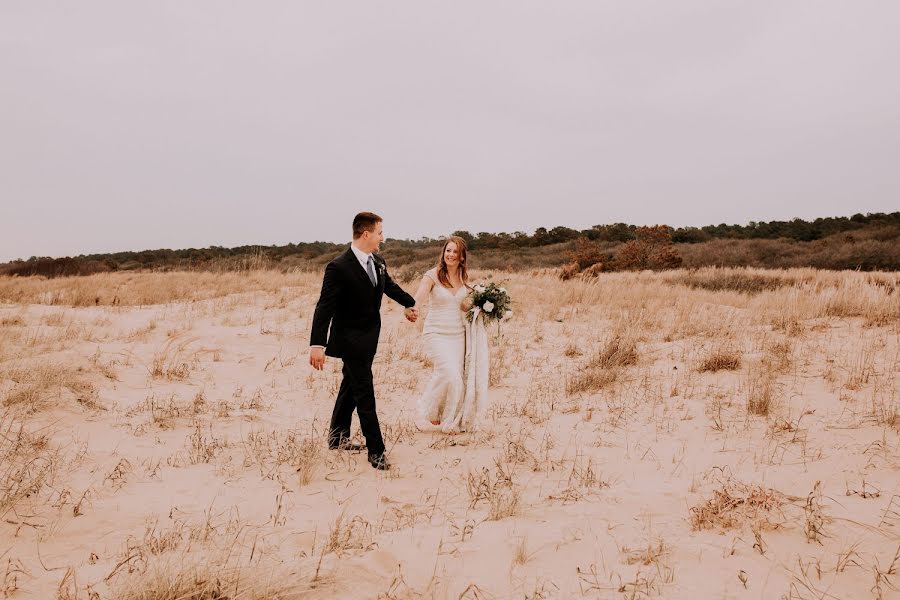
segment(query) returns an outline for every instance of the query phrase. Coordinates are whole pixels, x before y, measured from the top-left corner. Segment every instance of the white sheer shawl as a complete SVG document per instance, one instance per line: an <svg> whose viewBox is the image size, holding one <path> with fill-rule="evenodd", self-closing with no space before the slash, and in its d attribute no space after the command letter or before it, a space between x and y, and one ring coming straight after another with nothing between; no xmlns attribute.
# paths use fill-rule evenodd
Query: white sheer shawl
<svg viewBox="0 0 900 600"><path fill-rule="evenodd" d="M489 363L488 336L483 316L476 307L471 322L466 321L466 348L464 374L465 384L465 394L463 404L458 414L458 428L463 431L474 431L480 428L488 405Z"/></svg>

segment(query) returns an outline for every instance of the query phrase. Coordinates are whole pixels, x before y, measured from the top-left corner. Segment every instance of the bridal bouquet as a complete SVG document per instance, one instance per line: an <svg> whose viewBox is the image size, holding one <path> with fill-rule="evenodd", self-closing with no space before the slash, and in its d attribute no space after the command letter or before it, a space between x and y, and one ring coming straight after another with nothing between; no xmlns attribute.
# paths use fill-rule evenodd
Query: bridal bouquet
<svg viewBox="0 0 900 600"><path fill-rule="evenodd" d="M485 284L476 284L473 288L468 297L472 305L466 313L467 320L472 322L477 308L483 316L486 322L505 320L512 316L511 299L506 290L492 281Z"/></svg>

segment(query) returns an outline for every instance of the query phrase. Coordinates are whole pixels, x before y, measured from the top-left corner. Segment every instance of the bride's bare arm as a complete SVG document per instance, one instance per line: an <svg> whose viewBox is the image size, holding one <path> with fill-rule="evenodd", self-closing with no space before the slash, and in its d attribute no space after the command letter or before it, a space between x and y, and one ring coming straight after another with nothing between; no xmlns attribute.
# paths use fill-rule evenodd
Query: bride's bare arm
<svg viewBox="0 0 900 600"><path fill-rule="evenodd" d="M424 275L417 291L413 296L416 303L416 307L419 307L428 297L433 287L434 283L430 276Z"/></svg>

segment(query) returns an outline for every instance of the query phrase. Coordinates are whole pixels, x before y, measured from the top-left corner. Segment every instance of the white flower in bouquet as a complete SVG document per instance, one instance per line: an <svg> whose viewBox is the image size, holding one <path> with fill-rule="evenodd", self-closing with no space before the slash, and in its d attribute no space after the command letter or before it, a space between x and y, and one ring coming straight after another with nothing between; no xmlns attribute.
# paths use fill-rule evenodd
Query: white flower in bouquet
<svg viewBox="0 0 900 600"><path fill-rule="evenodd" d="M506 320L510 319L513 315L513 311L512 310L508 310L504 313L503 318L505 320Z"/></svg>
<svg viewBox="0 0 900 600"><path fill-rule="evenodd" d="M483 282L475 284L468 296L471 303L467 306L471 307L466 314L466 319L471 323L478 316L484 324L506 320L506 312L510 309L511 301L506 289L492 282Z"/></svg>

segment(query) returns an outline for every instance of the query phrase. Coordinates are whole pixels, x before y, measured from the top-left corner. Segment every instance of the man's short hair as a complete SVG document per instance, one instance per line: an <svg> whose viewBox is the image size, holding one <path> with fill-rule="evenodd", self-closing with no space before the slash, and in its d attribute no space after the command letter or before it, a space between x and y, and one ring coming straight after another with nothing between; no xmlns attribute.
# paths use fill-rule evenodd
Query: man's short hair
<svg viewBox="0 0 900 600"><path fill-rule="evenodd" d="M353 224L353 240L361 237L365 231L373 232L375 230L375 226L384 220L380 216L372 212L361 212L354 217Z"/></svg>

